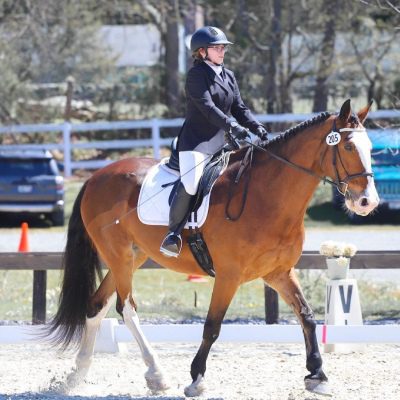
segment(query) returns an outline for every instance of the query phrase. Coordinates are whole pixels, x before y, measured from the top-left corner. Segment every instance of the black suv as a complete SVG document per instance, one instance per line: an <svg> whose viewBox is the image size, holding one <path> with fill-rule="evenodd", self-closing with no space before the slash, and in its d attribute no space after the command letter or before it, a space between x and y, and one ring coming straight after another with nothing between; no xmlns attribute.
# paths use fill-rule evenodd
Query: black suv
<svg viewBox="0 0 400 400"><path fill-rule="evenodd" d="M11 213L19 213L42 214L49 216L55 226L64 226L64 181L58 169L57 162L48 151L35 150L23 151L12 151L0 150L0 212Z"/></svg>

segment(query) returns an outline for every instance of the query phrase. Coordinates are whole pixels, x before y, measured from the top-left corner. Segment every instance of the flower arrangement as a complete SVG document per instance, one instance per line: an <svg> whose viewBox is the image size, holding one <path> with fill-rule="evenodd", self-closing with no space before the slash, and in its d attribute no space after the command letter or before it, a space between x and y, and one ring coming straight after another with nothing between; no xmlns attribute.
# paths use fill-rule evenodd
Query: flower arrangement
<svg viewBox="0 0 400 400"><path fill-rule="evenodd" d="M344 259L353 257L357 253L357 249L355 245L341 242L330 241L326 241L321 244L320 249L320 254L325 256L328 258L344 258Z"/></svg>
<svg viewBox="0 0 400 400"><path fill-rule="evenodd" d="M330 241L326 241L321 244L319 253L327 257L326 260L328 271L328 275L330 279L345 279L349 270L350 258L356 254L357 248L353 244L349 244L341 242Z"/></svg>

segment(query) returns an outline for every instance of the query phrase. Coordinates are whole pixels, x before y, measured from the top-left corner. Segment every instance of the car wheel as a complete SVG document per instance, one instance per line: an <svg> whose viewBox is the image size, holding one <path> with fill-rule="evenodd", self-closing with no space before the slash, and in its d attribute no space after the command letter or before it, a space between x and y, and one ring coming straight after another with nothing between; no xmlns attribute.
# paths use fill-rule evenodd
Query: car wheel
<svg viewBox="0 0 400 400"><path fill-rule="evenodd" d="M51 219L52 221L54 226L64 226L64 210L59 210L61 211L56 211L51 214Z"/></svg>

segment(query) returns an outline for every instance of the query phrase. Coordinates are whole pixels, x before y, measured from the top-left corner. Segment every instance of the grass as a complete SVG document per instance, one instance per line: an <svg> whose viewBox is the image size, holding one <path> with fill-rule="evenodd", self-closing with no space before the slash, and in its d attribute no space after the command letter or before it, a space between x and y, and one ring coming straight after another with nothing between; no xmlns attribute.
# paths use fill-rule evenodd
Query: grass
<svg viewBox="0 0 400 400"><path fill-rule="evenodd" d="M210 277L206 283L194 283L187 281L186 275L180 274L167 270L140 270L135 273L134 280L134 294L140 317L149 320L155 319L174 320L180 321L188 319L205 318L211 296L213 281ZM31 320L32 291L32 279L33 273L29 271L0 271L0 320ZM400 317L400 288L394 284L380 283L375 283L359 279L358 283L364 318L373 319L384 317ZM263 320L265 316L264 305L264 287L261 280L256 280L245 284L240 287L228 311L226 318L232 320L239 318ZM298 275L306 297L315 312L317 319L324 319L324 308L326 273L322 271L299 271ZM48 271L47 296L47 315L49 319L56 312L59 290L61 271ZM287 305L280 300L280 314L281 318L292 320L295 316ZM119 317L114 308L109 313L110 317Z"/></svg>
<svg viewBox="0 0 400 400"><path fill-rule="evenodd" d="M74 202L79 192L79 191L84 183L84 180L82 179L77 180L73 179L74 180L67 180L65 183L65 216L66 224L67 224L71 215Z"/></svg>

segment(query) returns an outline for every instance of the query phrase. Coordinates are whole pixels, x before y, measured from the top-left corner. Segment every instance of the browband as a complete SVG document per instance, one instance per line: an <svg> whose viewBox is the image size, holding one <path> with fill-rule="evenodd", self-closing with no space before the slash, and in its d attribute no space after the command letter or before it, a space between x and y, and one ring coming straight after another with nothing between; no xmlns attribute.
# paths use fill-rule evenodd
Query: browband
<svg viewBox="0 0 400 400"><path fill-rule="evenodd" d="M339 132L366 132L366 129L364 128L343 128L339 129Z"/></svg>

